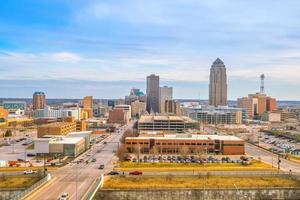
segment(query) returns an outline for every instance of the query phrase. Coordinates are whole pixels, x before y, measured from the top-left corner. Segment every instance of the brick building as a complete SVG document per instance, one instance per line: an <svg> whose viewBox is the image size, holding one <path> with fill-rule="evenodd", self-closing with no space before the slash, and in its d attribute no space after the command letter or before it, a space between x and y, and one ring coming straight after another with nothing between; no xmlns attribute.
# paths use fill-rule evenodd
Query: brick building
<svg viewBox="0 0 300 200"><path fill-rule="evenodd" d="M149 153L154 151L158 154L179 154L183 153L182 150L184 150L189 154L212 154L235 155L241 155L245 153L245 144L243 140L234 136L205 135L177 134L173 135L155 136L131 137L127 137L125 140L125 145L129 152L133 152L139 149L141 153Z"/></svg>

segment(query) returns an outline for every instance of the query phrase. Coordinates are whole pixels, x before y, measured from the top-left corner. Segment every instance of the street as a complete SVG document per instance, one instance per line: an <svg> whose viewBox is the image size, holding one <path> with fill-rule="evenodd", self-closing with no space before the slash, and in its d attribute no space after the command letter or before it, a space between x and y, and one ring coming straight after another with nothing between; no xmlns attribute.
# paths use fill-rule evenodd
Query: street
<svg viewBox="0 0 300 200"><path fill-rule="evenodd" d="M90 151L86 152L82 155L75 159L75 161L82 159L85 161L78 164L72 163L52 173L52 180L40 189L35 192L25 199L36 200L48 200L57 199L61 194L66 192L70 195L70 199L81 199L95 180L99 176L112 170L114 165L113 166L114 151L117 150L119 141L126 129L122 129L119 133L114 133L100 143L94 145ZM106 165L103 171L97 168L102 164ZM91 158L96 158L96 162L90 162ZM88 164L86 164L86 160L89 160ZM132 127L131 123L128 128ZM91 153L91 156L86 155Z"/></svg>
<svg viewBox="0 0 300 200"><path fill-rule="evenodd" d="M254 158L258 160L259 158L263 161L267 163L273 165L276 169L278 166L278 157L277 155L270 152L262 149L256 146L252 145L248 143L245 143L245 150L247 154L254 157ZM281 158L280 169L281 170L287 172L289 172L291 169L293 173L300 173L300 164L294 162Z"/></svg>

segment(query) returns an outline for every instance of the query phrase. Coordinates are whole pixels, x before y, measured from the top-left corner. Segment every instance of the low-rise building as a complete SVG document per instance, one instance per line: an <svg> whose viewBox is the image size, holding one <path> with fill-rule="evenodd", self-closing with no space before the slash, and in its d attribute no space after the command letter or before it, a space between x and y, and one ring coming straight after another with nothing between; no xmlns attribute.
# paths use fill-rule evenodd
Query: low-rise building
<svg viewBox="0 0 300 200"><path fill-rule="evenodd" d="M285 110L273 110L275 111L266 112L263 114L262 119L263 121L276 122L284 122L289 119L297 119L296 113Z"/></svg>
<svg viewBox="0 0 300 200"><path fill-rule="evenodd" d="M85 145L85 139L82 137L57 137L53 138L39 138L34 140L34 151L37 155L42 154L53 155L58 154L68 156L76 157L80 154L84 152L86 150Z"/></svg>
<svg viewBox="0 0 300 200"><path fill-rule="evenodd" d="M54 123L47 124L39 126L38 125L37 131L37 135L39 139L45 135L66 135L71 132L75 132L76 130L76 122L56 122Z"/></svg>
<svg viewBox="0 0 300 200"><path fill-rule="evenodd" d="M125 142L126 147L129 152L133 152L140 151L140 153L146 153L167 154L212 154L235 155L241 155L245 153L245 144L243 140L234 136L207 135L176 134L172 135L164 135L160 137L154 136L130 137L126 137Z"/></svg>
<svg viewBox="0 0 300 200"><path fill-rule="evenodd" d="M204 124L240 124L245 123L246 119L246 111L242 109L237 108L233 108L225 106L220 106L218 107L206 107L188 108L188 116L195 120L196 120Z"/></svg>

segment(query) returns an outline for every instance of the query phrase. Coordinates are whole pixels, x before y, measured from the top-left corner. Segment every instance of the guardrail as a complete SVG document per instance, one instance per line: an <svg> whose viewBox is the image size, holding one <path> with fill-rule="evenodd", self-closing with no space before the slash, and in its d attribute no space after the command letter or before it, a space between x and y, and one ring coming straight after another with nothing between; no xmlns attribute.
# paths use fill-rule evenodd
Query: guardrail
<svg viewBox="0 0 300 200"><path fill-rule="evenodd" d="M104 180L104 176L102 173L101 176L96 179L93 183L92 185L85 194L82 199L83 200L92 200L99 188L103 186Z"/></svg>

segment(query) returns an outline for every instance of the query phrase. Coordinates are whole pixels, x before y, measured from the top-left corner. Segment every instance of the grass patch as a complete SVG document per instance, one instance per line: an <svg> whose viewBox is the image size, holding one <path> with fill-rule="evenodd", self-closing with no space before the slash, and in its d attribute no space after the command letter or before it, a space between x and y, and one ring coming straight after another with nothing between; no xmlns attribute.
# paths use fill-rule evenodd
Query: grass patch
<svg viewBox="0 0 300 200"><path fill-rule="evenodd" d="M138 163L123 161L125 162L119 162L119 164L116 168L116 170L125 171L125 172L130 171L137 170L145 172L158 171L164 172L181 171L257 171L255 170L264 171L272 171L277 169L273 168L272 167L272 166L263 162L255 161L254 161L249 165L243 165L239 163L208 163L204 164L192 163Z"/></svg>
<svg viewBox="0 0 300 200"><path fill-rule="evenodd" d="M234 184L239 188L253 188L268 187L266 188L275 187L299 187L300 185L299 181L290 178L274 177L249 177L215 176L210 176L179 177L166 176L164 177L110 177L105 180L104 185L104 189L146 189L179 188L235 188Z"/></svg>
<svg viewBox="0 0 300 200"><path fill-rule="evenodd" d="M25 188L29 187L38 181L40 179L36 176L20 176L10 176L0 175L0 187L1 189L16 188Z"/></svg>

